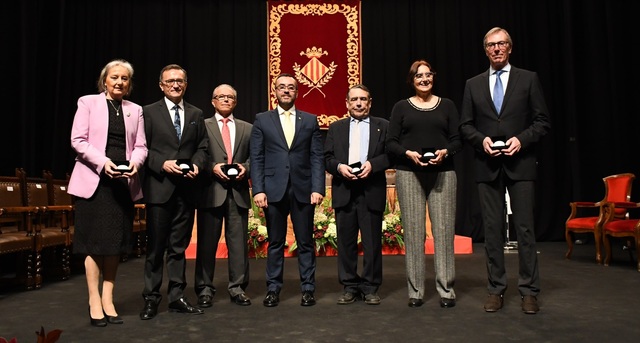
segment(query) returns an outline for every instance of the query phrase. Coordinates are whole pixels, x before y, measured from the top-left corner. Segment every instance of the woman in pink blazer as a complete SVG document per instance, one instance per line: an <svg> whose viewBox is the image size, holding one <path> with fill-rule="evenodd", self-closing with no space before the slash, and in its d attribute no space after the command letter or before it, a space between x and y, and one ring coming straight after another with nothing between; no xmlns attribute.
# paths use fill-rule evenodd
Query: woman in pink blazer
<svg viewBox="0 0 640 343"><path fill-rule="evenodd" d="M75 197L75 229L73 245L73 253L86 255L85 266L89 297L90 322L92 326L103 327L109 324L120 324L124 322L118 315L113 302L113 292L116 274L121 255L129 253L131 246L130 241L134 215L134 202L142 198L142 194L138 171L144 163L147 153L142 107L123 98L131 93L133 70L131 64L123 60L113 60L102 69L97 85L100 93L79 98L71 134L71 144L77 155L67 191ZM99 285L102 276L102 295Z"/></svg>

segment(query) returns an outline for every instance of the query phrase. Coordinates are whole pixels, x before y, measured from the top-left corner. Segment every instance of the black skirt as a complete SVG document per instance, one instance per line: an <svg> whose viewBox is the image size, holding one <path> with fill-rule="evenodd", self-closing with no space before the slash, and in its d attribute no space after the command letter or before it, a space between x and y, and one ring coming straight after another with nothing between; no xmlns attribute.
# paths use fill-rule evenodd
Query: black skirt
<svg viewBox="0 0 640 343"><path fill-rule="evenodd" d="M134 216L134 205L127 186L126 179L110 179L102 175L98 188L92 197L88 199L76 198L75 203L75 231L73 241L73 252L77 254L100 255L118 255L131 253L131 239Z"/></svg>

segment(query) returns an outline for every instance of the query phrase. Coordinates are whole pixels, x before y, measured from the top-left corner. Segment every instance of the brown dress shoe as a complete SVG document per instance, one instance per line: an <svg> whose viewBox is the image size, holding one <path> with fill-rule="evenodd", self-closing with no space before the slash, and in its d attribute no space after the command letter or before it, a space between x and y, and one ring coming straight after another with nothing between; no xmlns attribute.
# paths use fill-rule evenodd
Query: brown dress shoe
<svg viewBox="0 0 640 343"><path fill-rule="evenodd" d="M487 312L496 312L499 310L503 307L503 296L499 294L489 294L489 295L484 305L484 310Z"/></svg>
<svg viewBox="0 0 640 343"><path fill-rule="evenodd" d="M537 299L536 296L528 295L526 295L522 297L522 311L526 314L535 314L539 311L539 307L537 303Z"/></svg>
<svg viewBox="0 0 640 343"><path fill-rule="evenodd" d="M376 293L369 293L371 294L366 294L364 298L365 299L365 303L369 305L378 305L381 303L381 299L379 295Z"/></svg>
<svg viewBox="0 0 640 343"><path fill-rule="evenodd" d="M345 291L345 293L340 296L337 301L337 304L341 304L341 305L354 303L360 297L359 294L356 294L349 291Z"/></svg>

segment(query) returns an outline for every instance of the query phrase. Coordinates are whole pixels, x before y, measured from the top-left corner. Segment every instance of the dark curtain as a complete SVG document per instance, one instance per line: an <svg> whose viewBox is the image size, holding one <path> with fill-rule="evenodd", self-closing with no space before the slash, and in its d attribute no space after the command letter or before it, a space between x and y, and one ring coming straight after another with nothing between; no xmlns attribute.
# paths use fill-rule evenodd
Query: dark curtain
<svg viewBox="0 0 640 343"><path fill-rule="evenodd" d="M488 69L488 62L482 47L482 38L491 27L500 26L508 29L514 41L511 64L538 72L552 116L553 130L539 146L539 173L536 233L539 240L563 240L564 222L569 213L568 201L577 200L600 200L604 196L603 177L612 174L639 171L640 161L635 154L639 116L634 106L639 87L636 81L640 76L631 50L638 34L632 1L512 0L402 0L396 1L362 0L363 82L373 91L373 115L388 118L393 103L412 94L404 79L411 62L419 58L427 59L437 72L434 94L451 99L460 107L465 80ZM78 97L96 92L96 81L101 68L113 58L125 58L135 67L134 89L130 99L142 105L159 100L162 96L158 83L159 70L166 64L178 63L188 71L189 83L185 99L212 116L211 91L219 83L229 83L238 90L239 97L235 115L252 123L256 113L268 107L266 41L267 1L253 0L188 1L114 0L106 2L78 1L24 0L5 4L3 14L4 61L2 90L5 100L1 142L4 151L0 173L10 176L18 166L35 176L48 168L59 179L71 171L75 155L70 146L69 136ZM468 147L456 157L458 176L458 218L456 232L479 241L484 239L471 161L473 152Z"/></svg>

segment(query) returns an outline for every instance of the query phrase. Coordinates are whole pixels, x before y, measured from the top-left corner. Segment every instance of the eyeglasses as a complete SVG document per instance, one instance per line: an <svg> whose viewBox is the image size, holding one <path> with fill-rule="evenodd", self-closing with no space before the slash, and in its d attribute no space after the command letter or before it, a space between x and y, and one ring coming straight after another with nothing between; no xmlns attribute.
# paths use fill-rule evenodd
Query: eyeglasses
<svg viewBox="0 0 640 343"><path fill-rule="evenodd" d="M366 97L352 97L347 100L350 102L357 102L358 100L364 103L368 102L370 99Z"/></svg>
<svg viewBox="0 0 640 343"><path fill-rule="evenodd" d="M295 86L291 85L281 85L283 84L276 86L276 90L277 90L281 92L288 91L293 92L297 90Z"/></svg>
<svg viewBox="0 0 640 343"><path fill-rule="evenodd" d="M168 86L172 86L175 83L177 83L178 86L182 86L183 85L186 83L186 80L182 79L167 79L169 80L164 80L163 83Z"/></svg>
<svg viewBox="0 0 640 343"><path fill-rule="evenodd" d="M427 72L425 73L421 73L415 74L414 79L419 79L424 78L429 79L433 79L433 78L436 73L434 72Z"/></svg>
<svg viewBox="0 0 640 343"><path fill-rule="evenodd" d="M232 95L217 95L213 97L213 99L220 100L228 100L232 101L236 100L236 96Z"/></svg>
<svg viewBox="0 0 640 343"><path fill-rule="evenodd" d="M509 43L509 42L504 41L501 41L497 42L489 42L485 44L485 48L488 49L492 49L496 46L497 46L501 49L502 49L506 48Z"/></svg>

